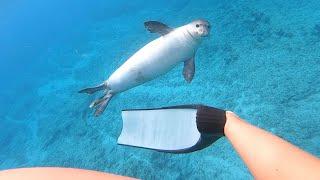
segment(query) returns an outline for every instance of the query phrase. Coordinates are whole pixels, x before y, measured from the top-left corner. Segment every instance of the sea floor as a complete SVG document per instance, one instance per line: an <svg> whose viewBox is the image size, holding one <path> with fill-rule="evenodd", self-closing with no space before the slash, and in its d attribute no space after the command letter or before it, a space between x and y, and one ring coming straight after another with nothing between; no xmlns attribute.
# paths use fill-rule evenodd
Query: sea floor
<svg viewBox="0 0 320 180"><path fill-rule="evenodd" d="M201 103L233 111L251 123L269 131L283 138L305 150L319 157L320 151L320 2L316 0L303 1L299 0L284 1L284 0L257 1L235 0L231 1L211 0L176 1L172 4L159 3L143 5L141 1L125 6L119 6L117 11L107 18L98 20L91 23L84 36L65 46L51 48L43 55L35 58L42 59L42 66L47 66L47 72L35 77L25 79L28 83L19 89L8 90L1 87L0 134L0 169L36 166L59 166L91 169L146 179L252 179L251 175L226 138L221 138L209 148L189 154L169 154L148 150L116 145L122 127L121 110L131 108L146 108L185 104ZM95 118L88 106L95 97L76 93L79 89L97 84L104 80L131 55L149 41L156 39L157 35L148 33L144 28L143 22L149 20L159 20L173 27L180 26L200 17L210 21L212 28L211 37L203 42L196 55L196 74L191 84L186 83L182 75L182 63L167 74L157 79L118 95L113 98L102 117ZM42 79L33 85L33 79Z"/></svg>

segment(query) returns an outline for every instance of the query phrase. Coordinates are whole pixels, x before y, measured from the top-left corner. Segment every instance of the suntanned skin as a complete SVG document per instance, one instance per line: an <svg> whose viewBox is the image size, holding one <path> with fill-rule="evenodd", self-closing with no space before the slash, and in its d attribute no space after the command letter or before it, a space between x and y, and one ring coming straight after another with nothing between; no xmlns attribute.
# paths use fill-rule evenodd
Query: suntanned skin
<svg viewBox="0 0 320 180"><path fill-rule="evenodd" d="M8 170L0 171L0 180L134 180L134 178L132 178L121 176L106 173L89 170L77 169L73 168L69 168L47 167L37 167L35 168L24 168Z"/></svg>
<svg viewBox="0 0 320 180"><path fill-rule="evenodd" d="M249 169L253 176L257 179L297 179L320 180L320 159L304 151L282 139L266 131L256 127L246 122L231 112L226 112L227 121L224 130L226 136L239 154Z"/></svg>

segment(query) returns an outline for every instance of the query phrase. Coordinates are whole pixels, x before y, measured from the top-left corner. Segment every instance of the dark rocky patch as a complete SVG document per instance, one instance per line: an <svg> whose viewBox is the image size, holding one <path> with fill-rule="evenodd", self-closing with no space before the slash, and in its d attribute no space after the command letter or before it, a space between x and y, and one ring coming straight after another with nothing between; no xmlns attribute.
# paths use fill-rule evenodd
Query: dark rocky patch
<svg viewBox="0 0 320 180"><path fill-rule="evenodd" d="M275 35L281 38L290 38L290 40L293 36L293 33L284 31L285 30L281 29L277 31L275 31Z"/></svg>
<svg viewBox="0 0 320 180"><path fill-rule="evenodd" d="M272 31L270 23L271 21L269 17L265 14L263 12L255 11L250 13L246 20L243 21L245 27L253 37L256 41L257 43L261 43L265 41L267 39L271 37L272 37Z"/></svg>
<svg viewBox="0 0 320 180"><path fill-rule="evenodd" d="M267 16L262 12L252 12L251 15L254 19L256 22L264 23L265 24L269 24L270 22L270 18Z"/></svg>
<svg viewBox="0 0 320 180"><path fill-rule="evenodd" d="M254 32L259 30L259 27L265 25L269 25L270 23L270 18L267 16L262 12L253 12L249 15L248 19L244 20L244 24L251 33L255 33Z"/></svg>
<svg viewBox="0 0 320 180"><path fill-rule="evenodd" d="M312 35L315 36L320 39L320 23L318 24L316 24L313 29Z"/></svg>
<svg viewBox="0 0 320 180"><path fill-rule="evenodd" d="M235 62L239 59L239 57L238 53L232 48L233 47L227 44L225 44L222 48L222 50L224 55L224 59L225 65L229 65Z"/></svg>
<svg viewBox="0 0 320 180"><path fill-rule="evenodd" d="M271 29L264 29L266 30L261 30L256 33L253 34L257 41L261 43L261 42L265 42L264 41L272 36Z"/></svg>

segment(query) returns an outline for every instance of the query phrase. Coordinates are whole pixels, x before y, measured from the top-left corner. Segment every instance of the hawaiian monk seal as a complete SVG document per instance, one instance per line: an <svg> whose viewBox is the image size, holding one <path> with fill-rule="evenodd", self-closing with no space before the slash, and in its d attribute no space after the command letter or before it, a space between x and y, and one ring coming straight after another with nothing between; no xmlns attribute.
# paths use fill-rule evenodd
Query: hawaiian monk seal
<svg viewBox="0 0 320 180"><path fill-rule="evenodd" d="M184 62L183 75L185 79L189 84L192 80L195 72L195 60L194 58L196 51L200 44L203 38L209 36L210 30L210 25L208 21L204 20L197 20L183 26L173 29L160 22L154 21L149 21L144 23L146 29L152 33L159 33L161 36L146 45L134 54L122 65L103 83L95 87L83 89L78 93L83 93L92 94L97 91L101 90L105 90L105 94L100 98L91 103L90 108L96 107L95 116L102 114L111 98L116 94L127 90L151 80L161 75L166 73L175 66L178 62Z"/></svg>

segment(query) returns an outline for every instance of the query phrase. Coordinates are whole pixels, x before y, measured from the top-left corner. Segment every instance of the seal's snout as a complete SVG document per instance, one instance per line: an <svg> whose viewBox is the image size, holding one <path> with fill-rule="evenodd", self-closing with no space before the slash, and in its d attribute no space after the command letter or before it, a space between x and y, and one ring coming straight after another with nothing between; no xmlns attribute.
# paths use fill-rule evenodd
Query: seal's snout
<svg viewBox="0 0 320 180"><path fill-rule="evenodd" d="M196 33L201 37L208 37L210 35L210 31L211 27L209 22L205 20L195 20L197 21L193 21L191 24L195 29Z"/></svg>
<svg viewBox="0 0 320 180"><path fill-rule="evenodd" d="M200 36L204 37L208 37L210 34L210 25L207 25L206 24L202 25L202 26L198 28L198 32Z"/></svg>
<svg viewBox="0 0 320 180"><path fill-rule="evenodd" d="M206 28L204 28L201 32L201 36L206 37L208 37L210 34L210 29Z"/></svg>

